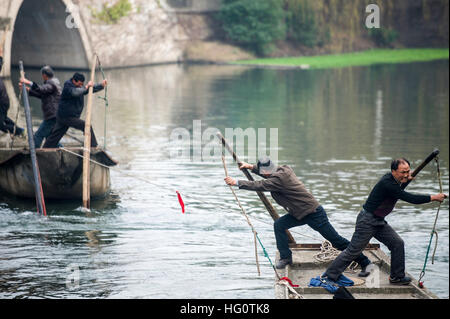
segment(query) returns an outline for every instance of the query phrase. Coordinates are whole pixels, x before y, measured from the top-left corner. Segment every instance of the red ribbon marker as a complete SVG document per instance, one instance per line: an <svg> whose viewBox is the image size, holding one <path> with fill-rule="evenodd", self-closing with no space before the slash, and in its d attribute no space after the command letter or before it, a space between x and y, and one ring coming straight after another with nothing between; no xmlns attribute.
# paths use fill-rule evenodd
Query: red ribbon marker
<svg viewBox="0 0 450 319"><path fill-rule="evenodd" d="M290 286L294 288L299 287L299 285L294 285L291 280L287 277L283 277L279 280L281 281L284 280L288 282Z"/></svg>
<svg viewBox="0 0 450 319"><path fill-rule="evenodd" d="M180 193L177 191L176 191L179 203L182 209L182 212L184 215L185 211L185 206Z"/></svg>

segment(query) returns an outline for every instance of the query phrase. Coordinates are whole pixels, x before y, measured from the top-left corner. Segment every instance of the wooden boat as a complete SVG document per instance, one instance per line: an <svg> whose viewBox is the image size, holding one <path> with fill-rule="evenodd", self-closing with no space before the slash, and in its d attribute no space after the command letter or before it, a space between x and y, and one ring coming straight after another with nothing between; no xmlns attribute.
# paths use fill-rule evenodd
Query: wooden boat
<svg viewBox="0 0 450 319"><path fill-rule="evenodd" d="M83 155L83 147L66 147L67 151L60 149L37 149L36 152L42 184L43 191L45 199L82 199L82 176L83 162L82 158L73 154ZM35 198L32 169L29 150L25 149L6 149L0 149L0 191L8 193L16 196L28 198ZM117 165L117 162L110 157L105 151L100 148L91 148L91 159L99 164L91 162L90 169L90 190L92 198L99 197L106 195L110 188L110 176L109 167Z"/></svg>
<svg viewBox="0 0 450 319"><path fill-rule="evenodd" d="M357 299L437 299L438 297L427 289L418 287L418 282L409 274L406 275L414 279L409 286L397 286L390 284L388 278L390 271L390 258L383 252L378 244L369 244L364 253L372 262L373 266L370 277L364 278L358 277L358 272L352 272L348 270L344 273L345 276L355 281L355 285L350 287L346 287L351 294ZM300 286L293 289L305 299L332 299L334 296L323 287L308 287L310 280L324 273L331 261L325 262L319 261L315 257L321 250L321 244L296 244L290 246L293 254L293 264L288 266L283 270L278 270L280 277L287 276L295 284ZM288 289L285 285L275 284L275 295L277 299L291 299L296 295Z"/></svg>

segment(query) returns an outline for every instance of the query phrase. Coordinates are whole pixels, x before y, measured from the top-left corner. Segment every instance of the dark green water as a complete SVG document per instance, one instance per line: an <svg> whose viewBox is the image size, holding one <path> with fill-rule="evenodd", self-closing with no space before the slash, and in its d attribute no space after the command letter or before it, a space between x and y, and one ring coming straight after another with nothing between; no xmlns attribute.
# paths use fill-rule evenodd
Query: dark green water
<svg viewBox="0 0 450 319"><path fill-rule="evenodd" d="M36 216L33 202L0 195L0 297L101 298L274 298L274 273L260 250L262 274L257 276L253 248L253 236L230 191L223 183L224 172L219 158L214 162L188 158L181 161L168 156L173 148L170 137L175 129L184 128L193 136L194 119L202 121L201 133L208 128L217 128L223 132L228 128L278 128L278 163L291 165L299 177L325 208L333 225L344 237L351 238L358 211L379 178L388 171L391 158L404 156L416 167L436 146L441 150L440 161L444 191L448 193L449 171L449 61L310 71L261 69L218 66L181 66L175 65L107 71L110 107L107 113L107 148L120 163L117 170L111 170L112 192L106 199L92 202L93 213L81 213L79 202L48 202L49 218ZM417 278L421 270L437 207L436 203L417 206L401 202L387 219L405 241L407 271ZM439 242L434 265L428 264L425 285L440 297L448 298L449 292L449 228L448 201L442 205L438 224ZM276 249L271 220L254 193L237 191L273 261ZM435 162L429 164L408 188L411 192L433 194L439 191ZM104 107L102 100L96 98L94 109L94 128L99 140L103 143ZM322 242L321 237L306 226L292 230L297 242ZM187 203L186 214L182 214L175 195L178 189ZM79 270L78 285L65 284L75 268ZM229 175L241 178L242 174L229 162ZM40 118L39 103L34 101L34 118ZM70 77L71 72L58 72L61 81ZM38 71L29 71L28 77L38 79Z"/></svg>

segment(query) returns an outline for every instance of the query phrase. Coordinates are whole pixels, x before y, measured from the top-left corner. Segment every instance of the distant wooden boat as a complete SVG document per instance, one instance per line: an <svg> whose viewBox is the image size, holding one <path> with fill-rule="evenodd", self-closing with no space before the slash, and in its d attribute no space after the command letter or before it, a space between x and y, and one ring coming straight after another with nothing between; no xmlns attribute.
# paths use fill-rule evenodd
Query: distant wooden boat
<svg viewBox="0 0 450 319"><path fill-rule="evenodd" d="M37 156L44 196L47 199L82 199L82 176L83 162L82 158L61 149L36 149ZM29 150L25 149L6 149L4 148L0 150L0 190L16 196L28 198L35 198L33 183L33 174L32 170ZM91 153L91 159L103 165L91 163L90 168L90 179L91 183L90 187L91 197L100 197L106 195L110 189L110 176L109 167L117 165L117 162L110 157L105 151L99 148L92 148ZM67 150L82 156L83 154L83 148L79 147L66 147Z"/></svg>
<svg viewBox="0 0 450 319"><path fill-rule="evenodd" d="M370 276L366 278L359 278L356 273L351 273L345 272L344 275L351 279L355 279L355 285L350 287L346 287L351 294L357 299L437 299L438 297L427 289L418 287L417 281L410 274L406 274L414 279L408 286L397 286L389 283L388 278L390 271L390 258L383 252L378 244L369 244L364 253L372 262L375 267ZM311 279L323 274L331 261L327 262L318 261L315 257L321 250L321 244L296 244L290 246L293 254L293 264L288 266L283 270L278 270L280 277L286 276L291 279L293 283L300 286L294 290L306 299L329 299L334 298L332 294L322 287L308 287L309 283ZM277 299L291 299L295 295L286 286L277 284L275 286L275 295Z"/></svg>

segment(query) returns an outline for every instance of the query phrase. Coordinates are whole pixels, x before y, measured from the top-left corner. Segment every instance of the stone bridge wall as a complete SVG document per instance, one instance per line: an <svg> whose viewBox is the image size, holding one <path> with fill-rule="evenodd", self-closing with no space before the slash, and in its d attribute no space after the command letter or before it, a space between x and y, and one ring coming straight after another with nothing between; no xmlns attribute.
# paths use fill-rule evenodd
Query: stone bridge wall
<svg viewBox="0 0 450 319"><path fill-rule="evenodd" d="M38 67L47 64L57 67L88 69L94 52L98 54L104 67L118 67L177 62L184 60L184 50L189 41L189 36L179 21L177 14L201 14L219 9L220 0L129 0L132 6L131 12L114 24L109 24L96 20L92 14L94 10L101 11L103 2L111 4L116 0L0 0L0 53L4 58L3 76L10 76L10 66L18 64L18 60L23 60L26 66Z"/></svg>

